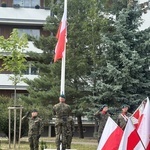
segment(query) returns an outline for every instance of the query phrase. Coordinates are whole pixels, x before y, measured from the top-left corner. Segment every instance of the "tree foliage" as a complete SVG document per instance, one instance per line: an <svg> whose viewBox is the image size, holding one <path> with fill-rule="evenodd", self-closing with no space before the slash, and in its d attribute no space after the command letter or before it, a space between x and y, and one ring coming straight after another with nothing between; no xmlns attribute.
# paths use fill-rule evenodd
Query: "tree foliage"
<svg viewBox="0 0 150 150"><path fill-rule="evenodd" d="M3 62L2 66L1 71L5 71L4 70L12 72L15 75L21 75L23 70L27 69L26 68L25 64L24 64L26 61L24 52L24 48L28 47L27 46L27 37L24 35L20 37L19 36L18 32L15 28L8 39L5 39L2 35L0 38L0 47L2 51L2 56Z"/></svg>
<svg viewBox="0 0 150 150"><path fill-rule="evenodd" d="M120 13L114 25L116 31L111 34L105 34L103 37L103 45L104 49L102 53L102 57L105 58L104 65L99 69L100 80L98 80L96 85L99 101L99 103L103 101L117 106L121 105L123 103L127 103L135 109L135 105L137 106L138 102L145 99L149 94L149 85L150 79L147 75L149 74L149 61L148 63L149 58L148 53L149 50L142 45L149 46L149 41L149 35L145 34L145 31L139 31L138 26L139 28L140 22L140 12L137 10L130 9L123 9Z"/></svg>
<svg viewBox="0 0 150 150"><path fill-rule="evenodd" d="M14 76L10 76L10 80L12 80L15 87L14 96L14 105L16 105L16 86L20 81L21 75L22 77L22 73L26 68L26 60L24 52L24 48L28 47L27 46L27 41L28 41L26 36L25 35L19 36L17 29L14 29L9 38L7 39L6 39L2 36L0 36L0 43L1 53L0 58L2 58L3 62L0 71L7 71L11 72Z"/></svg>
<svg viewBox="0 0 150 150"><path fill-rule="evenodd" d="M132 8L126 0L122 1L103 1L91 0L93 1L81 0L68 0L68 35L66 65L66 90L67 103L71 105L73 112L77 117L81 117L83 115L91 115L101 104L108 103L114 110L125 102L133 106L131 110L134 110L135 106L146 97L150 95L149 90L150 86L149 65L149 29L140 32L138 28L141 23L140 15L141 17L140 11ZM33 105L37 104L44 106L48 111L48 106L51 108L57 101L60 91L61 60L54 64L53 62L54 50L56 42L55 37L63 12L63 1L59 1L59 3L51 3L52 16L47 18L47 23L44 28L44 29L49 31L50 35L49 37L41 37L40 40L34 40L35 45L44 51L41 55L33 55L36 61L35 64L39 69L39 78L32 81L26 81L29 85L28 90L30 94L30 99L26 100ZM117 15L116 20L115 18L109 14ZM108 5L110 3L113 5Z"/></svg>

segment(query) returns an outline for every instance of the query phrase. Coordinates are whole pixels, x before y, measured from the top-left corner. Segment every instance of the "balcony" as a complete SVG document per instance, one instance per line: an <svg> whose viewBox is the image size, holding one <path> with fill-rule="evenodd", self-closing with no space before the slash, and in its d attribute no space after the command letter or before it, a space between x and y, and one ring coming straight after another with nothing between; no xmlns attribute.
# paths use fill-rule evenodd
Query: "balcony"
<svg viewBox="0 0 150 150"><path fill-rule="evenodd" d="M0 72L0 90L13 90L15 88L12 81L9 79L11 75L12 76L14 75L12 74L1 74ZM38 53L42 53L42 50L35 47L33 43L34 42L30 42L29 40L28 45L27 49L26 47L24 51L25 53L30 51ZM33 80L33 79L38 77L39 76L31 73L32 69L31 67L32 67L29 63L29 67L28 70L29 68L29 73L25 75L24 74L22 78L27 78L31 80ZM17 84L17 90L26 90L26 89L28 85L22 81L19 81L21 82ZM3 53L3 55L7 55L7 53Z"/></svg>
<svg viewBox="0 0 150 150"><path fill-rule="evenodd" d="M39 25L41 26L46 23L46 19L49 15L50 17L50 10L43 9L27 8L16 8L18 9L11 7L0 7L0 23L3 24L15 24L32 25Z"/></svg>
<svg viewBox="0 0 150 150"><path fill-rule="evenodd" d="M13 83L9 78L14 75L12 74L0 74L0 90L14 90L14 88L15 88ZM21 80L19 84L18 82L16 89L19 90L26 90L26 89L28 85L22 81ZM23 75L22 79L23 78L27 78L31 80L33 80L33 79L38 77L38 75Z"/></svg>

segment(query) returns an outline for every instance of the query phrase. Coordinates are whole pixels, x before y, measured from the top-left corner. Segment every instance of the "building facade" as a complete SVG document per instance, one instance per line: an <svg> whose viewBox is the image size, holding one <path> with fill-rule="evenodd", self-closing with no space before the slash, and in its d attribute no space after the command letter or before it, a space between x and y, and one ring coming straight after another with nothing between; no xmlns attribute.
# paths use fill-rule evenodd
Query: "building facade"
<svg viewBox="0 0 150 150"><path fill-rule="evenodd" d="M43 26L46 22L46 18L51 15L50 14L50 9L48 9L45 5L45 1L43 0L0 0L0 36L4 36L5 38L9 37L14 28L18 30L20 36L23 32L30 36L35 36L33 37L38 38L42 35L46 36L49 34L43 30ZM0 95L2 95L12 97L14 96L14 86L12 82L9 78L12 74L9 72L1 72L0 75ZM38 70L33 66L32 65L32 60L29 59L31 58L27 58L28 63L28 67L23 77L31 79L33 79L37 77L37 72ZM26 89L27 85L23 82L21 80L21 82L17 84L17 97L22 94L28 94ZM28 48L25 49L25 51L31 51L39 53L43 53L41 52L43 51L35 47L31 41L29 41L28 44ZM3 62L1 59L0 62L0 66L1 66Z"/></svg>

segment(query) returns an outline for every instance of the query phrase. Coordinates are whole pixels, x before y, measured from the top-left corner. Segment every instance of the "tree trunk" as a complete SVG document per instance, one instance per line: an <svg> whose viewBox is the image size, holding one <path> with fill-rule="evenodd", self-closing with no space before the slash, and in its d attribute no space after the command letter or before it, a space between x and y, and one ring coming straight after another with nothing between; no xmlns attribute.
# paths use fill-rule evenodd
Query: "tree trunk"
<svg viewBox="0 0 150 150"><path fill-rule="evenodd" d="M80 114L79 116L77 116L78 127L79 137L80 138L84 138L83 129L81 116Z"/></svg>

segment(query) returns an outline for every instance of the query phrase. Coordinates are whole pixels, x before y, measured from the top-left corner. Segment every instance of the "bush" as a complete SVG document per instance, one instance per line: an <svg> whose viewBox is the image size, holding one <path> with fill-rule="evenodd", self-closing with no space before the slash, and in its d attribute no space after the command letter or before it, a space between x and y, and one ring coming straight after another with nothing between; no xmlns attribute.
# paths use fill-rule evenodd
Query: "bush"
<svg viewBox="0 0 150 150"><path fill-rule="evenodd" d="M0 96L0 121L1 119L0 127L0 131L4 133L8 138L9 136L9 120L8 111L9 113L8 107L13 106L13 99L12 99L8 97ZM14 133L14 112L12 109L11 114L11 141L13 141ZM18 112L17 114L16 119L17 126L16 127L16 139L18 142L19 136L19 121L20 117ZM24 133L24 130L26 129L22 129L21 133Z"/></svg>
<svg viewBox="0 0 150 150"><path fill-rule="evenodd" d="M47 146L46 142L42 141L41 140L40 146L41 150L43 150L47 148Z"/></svg>

